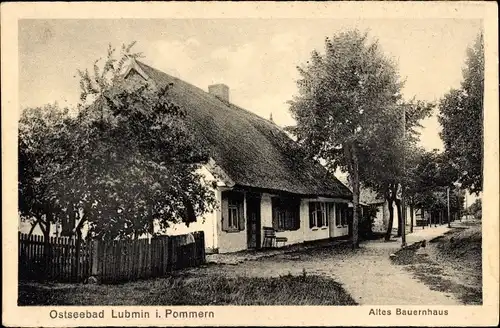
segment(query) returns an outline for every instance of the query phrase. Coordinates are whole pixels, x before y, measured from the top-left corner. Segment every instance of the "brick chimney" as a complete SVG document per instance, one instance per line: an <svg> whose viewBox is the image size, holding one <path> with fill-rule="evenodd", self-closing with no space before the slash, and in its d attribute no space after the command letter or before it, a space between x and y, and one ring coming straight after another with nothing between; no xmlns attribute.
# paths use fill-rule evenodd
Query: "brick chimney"
<svg viewBox="0 0 500 328"><path fill-rule="evenodd" d="M223 84L216 84L208 86L208 92L211 94L216 96L222 100L229 102L229 88L227 85Z"/></svg>

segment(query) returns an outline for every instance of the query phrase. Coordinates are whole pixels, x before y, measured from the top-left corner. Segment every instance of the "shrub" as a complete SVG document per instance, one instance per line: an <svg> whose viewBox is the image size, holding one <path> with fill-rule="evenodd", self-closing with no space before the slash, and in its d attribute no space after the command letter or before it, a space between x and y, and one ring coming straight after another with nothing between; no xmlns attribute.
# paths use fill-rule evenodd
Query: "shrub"
<svg viewBox="0 0 500 328"><path fill-rule="evenodd" d="M363 213L360 217L359 226L359 235L361 239L365 240L373 238L373 228L374 220L376 216L377 209L373 206L366 206L368 207L363 207Z"/></svg>

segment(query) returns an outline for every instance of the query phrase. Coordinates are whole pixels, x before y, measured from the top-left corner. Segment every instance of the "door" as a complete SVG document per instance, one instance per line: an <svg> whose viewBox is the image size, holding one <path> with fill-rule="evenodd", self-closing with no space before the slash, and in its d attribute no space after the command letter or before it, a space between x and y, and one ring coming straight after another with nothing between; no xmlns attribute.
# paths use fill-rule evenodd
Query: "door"
<svg viewBox="0 0 500 328"><path fill-rule="evenodd" d="M255 249L260 248L261 232L260 202L260 198L256 195L247 195L247 247L250 249Z"/></svg>

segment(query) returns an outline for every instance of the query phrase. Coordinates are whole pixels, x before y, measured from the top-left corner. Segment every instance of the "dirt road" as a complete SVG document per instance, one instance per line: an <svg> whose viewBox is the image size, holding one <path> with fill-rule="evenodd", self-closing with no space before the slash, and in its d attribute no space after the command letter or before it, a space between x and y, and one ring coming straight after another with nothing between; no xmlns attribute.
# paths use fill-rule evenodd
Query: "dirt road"
<svg viewBox="0 0 500 328"><path fill-rule="evenodd" d="M400 241L386 242L377 240L362 243L360 249L353 251L347 245L330 248L311 249L247 261L234 265L222 265L210 266L204 269L195 269L195 275L225 275L229 277L240 276L265 277L273 277L290 274L294 275L313 274L333 278L343 286L360 305L456 305L461 304L453 295L434 290L418 279L410 272L402 267L391 263L390 255L400 249ZM448 228L441 226L436 228L427 228L422 231L418 230L407 238L408 242L413 242L425 239L431 239L446 232Z"/></svg>

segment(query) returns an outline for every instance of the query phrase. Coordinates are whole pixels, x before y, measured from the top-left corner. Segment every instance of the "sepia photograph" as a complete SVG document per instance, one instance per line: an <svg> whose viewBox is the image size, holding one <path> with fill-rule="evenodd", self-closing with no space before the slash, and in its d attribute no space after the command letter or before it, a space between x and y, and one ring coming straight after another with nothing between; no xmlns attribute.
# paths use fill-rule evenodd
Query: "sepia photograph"
<svg viewBox="0 0 500 328"><path fill-rule="evenodd" d="M485 22L479 18L306 17L285 18L181 18L24 18L17 21L18 108L13 108L17 133L17 248L17 307L50 307L47 318L103 318L106 305L108 319L183 318L212 318L214 313L203 306L368 306L366 316L451 316L447 306L484 305L484 270L483 222L498 213L483 211L485 154ZM84 312L59 311L59 306L81 306ZM177 311L175 306L202 306L194 311ZM145 310L145 306L162 306L160 314Z"/></svg>

